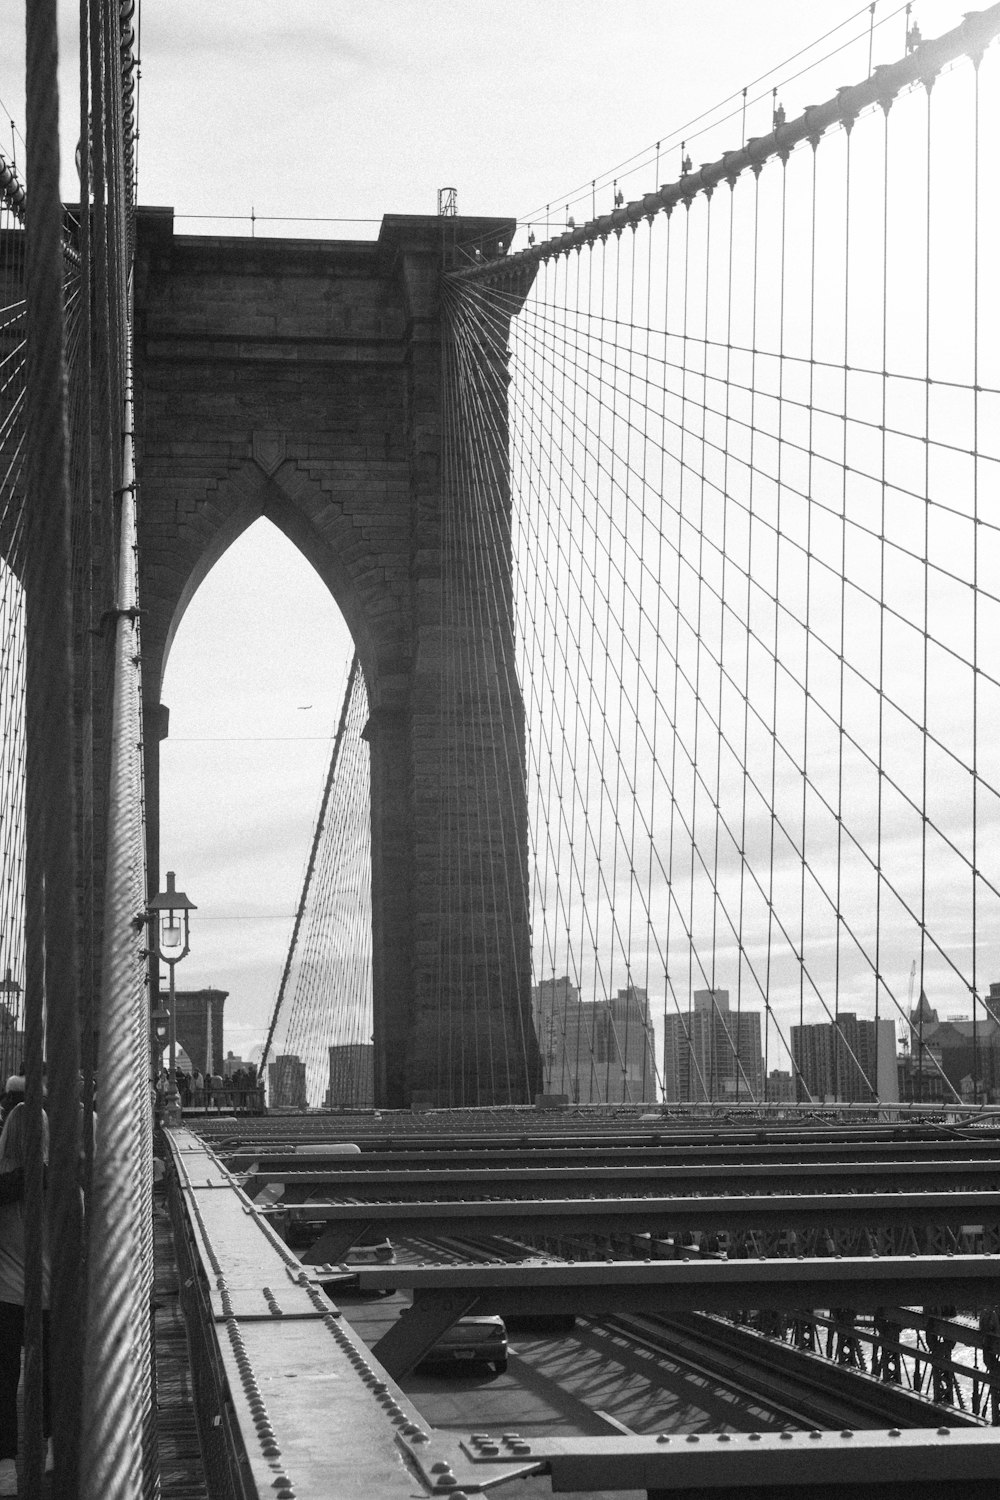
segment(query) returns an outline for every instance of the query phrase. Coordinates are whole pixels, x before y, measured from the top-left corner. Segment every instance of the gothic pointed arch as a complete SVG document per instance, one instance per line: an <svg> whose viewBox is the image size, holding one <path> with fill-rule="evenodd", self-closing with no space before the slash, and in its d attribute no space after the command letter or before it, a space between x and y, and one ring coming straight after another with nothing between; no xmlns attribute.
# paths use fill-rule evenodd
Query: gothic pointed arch
<svg viewBox="0 0 1000 1500"><path fill-rule="evenodd" d="M174 235L171 210L149 210L138 214L135 284L136 445L141 494L139 545L144 677L148 878L158 880L158 745L168 728L159 693L166 656L184 610L214 563L251 522L265 516L302 552L326 583L354 637L368 690L371 769L373 968L377 1101L400 1108L422 1093L441 1103L529 1102L535 1092L538 1056L522 1040L531 1030L526 831L522 789L497 790L488 809L476 798L474 764L521 764L520 712L480 711L476 732L458 742L447 726L462 716L451 653L475 648L475 621L442 627L444 564L442 237L438 218L386 218L377 242L233 240ZM442 897L459 883L492 937L481 958L486 993L504 997L476 1016L477 995L448 959L448 946L465 935L442 930ZM492 858L471 858L445 813L457 805L466 826L508 829ZM441 1055L439 1017L469 1014L470 1057ZM509 220L452 220L457 241L509 241ZM477 1048L519 1057L518 1070L482 1090Z"/></svg>

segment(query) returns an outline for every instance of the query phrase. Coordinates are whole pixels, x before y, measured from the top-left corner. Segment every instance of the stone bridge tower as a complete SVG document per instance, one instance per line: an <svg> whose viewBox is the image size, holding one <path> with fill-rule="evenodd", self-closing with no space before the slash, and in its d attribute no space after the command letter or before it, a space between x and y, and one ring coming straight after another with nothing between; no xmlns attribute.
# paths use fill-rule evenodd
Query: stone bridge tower
<svg viewBox="0 0 1000 1500"><path fill-rule="evenodd" d="M372 885L376 1102L403 1108L419 1097L441 1106L530 1100L537 1085L537 1048L531 1026L524 786L504 789L490 815L501 836L488 857L466 863L456 878L440 814L445 801L479 796L471 769L442 741L451 639L441 625L443 466L443 324L440 293L448 243L476 240L506 247L514 225L502 220L386 216L376 242L201 238L175 236L171 209L139 210L135 283L135 382L149 870L154 892L159 871L158 747L168 728L160 691L168 651L189 600L226 548L258 517L267 517L301 550L327 584L352 631L368 690L372 793ZM495 936L478 969L454 978L441 925L442 885L479 868L482 887L473 901ZM523 766L520 706L480 715L468 754ZM463 1045L446 1056L440 1044L442 1011L464 1018ZM504 849L503 895L498 886L496 848ZM506 657L511 641L490 644Z"/></svg>

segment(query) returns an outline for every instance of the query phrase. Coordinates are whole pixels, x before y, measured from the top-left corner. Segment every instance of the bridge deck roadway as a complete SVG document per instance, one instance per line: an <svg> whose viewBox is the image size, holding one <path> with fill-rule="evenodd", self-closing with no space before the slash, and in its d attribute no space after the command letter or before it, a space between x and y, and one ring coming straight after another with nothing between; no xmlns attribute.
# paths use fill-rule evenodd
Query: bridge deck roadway
<svg viewBox="0 0 1000 1500"><path fill-rule="evenodd" d="M579 1262L535 1259L504 1265L393 1265L382 1270L352 1267L364 1289L394 1286L411 1291L414 1300L369 1352L314 1284L324 1273L304 1269L204 1143L184 1131L171 1137L178 1189L201 1293L201 1314L218 1346L218 1367L231 1397L237 1434L259 1492L290 1500L347 1492L379 1494L472 1493L518 1475L549 1474L554 1491L643 1490L653 1496L717 1492L778 1498L793 1491L880 1497L876 1475L891 1473L911 1500L957 1494L1000 1474L1000 1432L936 1427L839 1433L632 1435L586 1438L540 1433L442 1432L429 1428L389 1373L403 1371L443 1326L466 1311L546 1313L683 1309L880 1307L988 1304L998 1300L999 1257L976 1255ZM381 1198L386 1215L400 1210L388 1197L411 1198L410 1229L425 1215L438 1234L455 1233L464 1213L472 1223L511 1217L567 1225L574 1212L594 1225L599 1204L577 1197L605 1180L620 1223L640 1222L664 1202L650 1195L623 1210L622 1198L672 1189L668 1211L731 1215L739 1206L720 1202L726 1191L750 1212L785 1211L775 1199L823 1194L817 1211L867 1219L881 1188L885 1213L936 1215L939 1206L914 1190L933 1189L951 1223L953 1188L962 1221L989 1222L1000 1187L1000 1155L995 1140L954 1160L938 1139L915 1160L904 1143L884 1140L860 1162L842 1139L835 1143L845 1160L807 1152L804 1160L753 1159L655 1163L631 1153L606 1166L576 1158L575 1166L519 1166L384 1170L388 1158L367 1156L363 1172L342 1162L302 1172L262 1169L247 1178L251 1192L274 1180L285 1183L286 1199L314 1191ZM428 1196L517 1193L518 1203L429 1205ZM379 1203L330 1207L368 1222Z"/></svg>

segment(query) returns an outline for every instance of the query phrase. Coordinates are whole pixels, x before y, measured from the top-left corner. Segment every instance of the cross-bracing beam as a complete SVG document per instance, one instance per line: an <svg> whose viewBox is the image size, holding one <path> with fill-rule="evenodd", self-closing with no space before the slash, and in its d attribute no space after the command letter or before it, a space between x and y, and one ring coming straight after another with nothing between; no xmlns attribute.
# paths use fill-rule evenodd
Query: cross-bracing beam
<svg viewBox="0 0 1000 1500"><path fill-rule="evenodd" d="M610 1232L661 1235L707 1231L736 1232L757 1229L774 1233L845 1228L872 1230L926 1225L1000 1227L1000 1192L885 1194L784 1194L547 1200L526 1202L515 1200L388 1203L308 1202L285 1209L288 1222L322 1222L325 1227L311 1248L310 1261L337 1261L366 1231L376 1225L388 1235L448 1236L519 1235L602 1235Z"/></svg>
<svg viewBox="0 0 1000 1500"><path fill-rule="evenodd" d="M991 1303L995 1299L1000 1258L991 1255L939 1256L891 1256L738 1260L568 1262L537 1259L513 1264L394 1265L378 1269L354 1268L362 1292L409 1287L413 1292L413 1310L405 1311L374 1348L375 1356L396 1379L417 1362L455 1315L445 1318L444 1304L469 1298L464 1312L506 1316L569 1313L596 1316L628 1312L728 1311L761 1307L789 1310L848 1305L858 1312L889 1306Z"/></svg>

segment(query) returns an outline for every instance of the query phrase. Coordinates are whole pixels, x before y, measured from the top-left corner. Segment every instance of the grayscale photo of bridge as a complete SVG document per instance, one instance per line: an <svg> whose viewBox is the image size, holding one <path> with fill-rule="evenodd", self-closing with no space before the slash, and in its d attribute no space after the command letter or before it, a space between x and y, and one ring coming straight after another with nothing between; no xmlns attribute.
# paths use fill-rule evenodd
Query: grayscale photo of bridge
<svg viewBox="0 0 1000 1500"><path fill-rule="evenodd" d="M0 23L0 1496L42 1500L315 1500L567 1495L582 1500L962 1500L1000 1490L1000 575L1000 4L964 14L946 0L798 6L791 0L494 1L220 1L32 0Z"/></svg>

